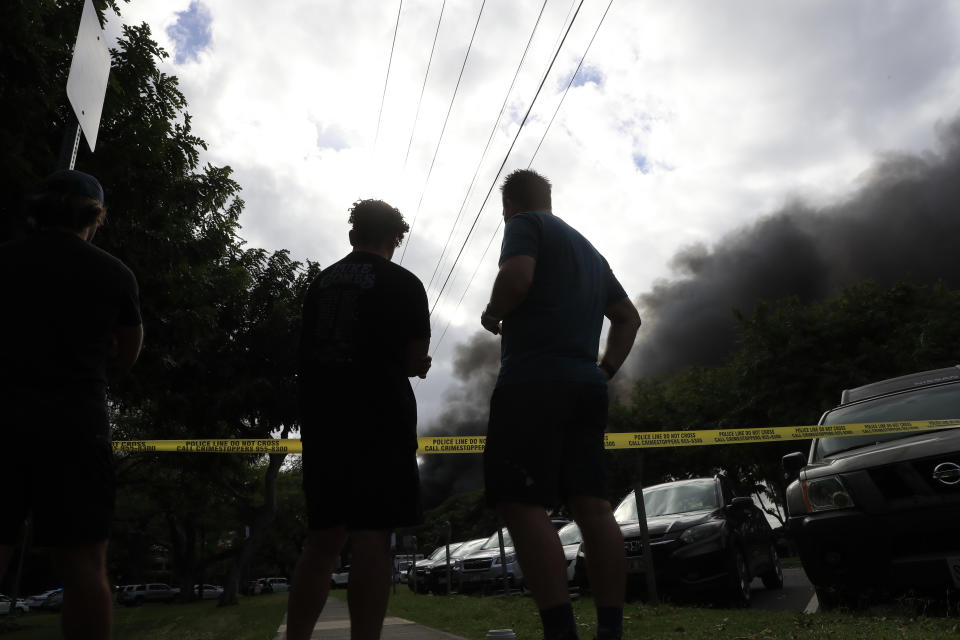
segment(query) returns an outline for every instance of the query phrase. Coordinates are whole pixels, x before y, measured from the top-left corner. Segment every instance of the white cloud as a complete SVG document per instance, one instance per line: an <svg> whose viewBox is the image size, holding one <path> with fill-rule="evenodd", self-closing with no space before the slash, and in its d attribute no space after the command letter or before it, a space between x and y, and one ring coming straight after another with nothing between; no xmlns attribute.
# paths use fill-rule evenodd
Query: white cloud
<svg viewBox="0 0 960 640"><path fill-rule="evenodd" d="M657 278L670 277L669 260L678 249L696 242L708 244L796 196L821 203L845 195L878 152L933 148L935 122L955 115L960 99L960 6L946 1L766 1L644 3L616 0L590 52L585 81L572 87L534 165L553 180L555 210L587 235L608 258L631 295L646 291ZM233 167L244 192L243 236L253 244L329 264L346 252L346 208L359 197L380 197L397 205L416 224L404 265L429 282L541 4L488 0L428 185L424 183L482 0L448 1L408 163L403 165L441 3L405 0L376 148L373 144L398 4L368 0L255 2L251 0L206 0L211 39L195 56L166 62L189 100L195 131L210 144L204 160ZM498 237L458 311L453 311L497 224L499 195L495 189L435 316L435 337L451 322L430 378L418 387L423 425L436 414L451 371L444 358L474 330L495 270ZM508 106L509 115L497 133L451 243L441 277L460 246L551 57L572 4L550 0ZM607 3L587 0L506 168L526 166ZM190 0L140 0L123 8L125 21L148 21L157 39L171 52L177 50L168 32Z"/></svg>

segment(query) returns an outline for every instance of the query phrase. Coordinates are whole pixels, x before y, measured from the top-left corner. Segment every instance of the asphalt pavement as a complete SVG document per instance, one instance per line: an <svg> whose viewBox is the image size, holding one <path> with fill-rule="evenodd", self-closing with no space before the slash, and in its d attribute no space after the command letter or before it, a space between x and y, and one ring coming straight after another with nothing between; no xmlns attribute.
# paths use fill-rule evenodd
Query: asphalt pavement
<svg viewBox="0 0 960 640"><path fill-rule="evenodd" d="M350 636L349 614L346 602L338 598L329 597L311 636L312 640L349 640ZM467 640L465 638L417 624L405 619L394 617L385 618L381 640ZM274 640L286 640L286 618L285 616Z"/></svg>
<svg viewBox="0 0 960 640"><path fill-rule="evenodd" d="M751 590L752 602L751 607L764 610L791 611L812 613L817 611L814 588L800 567L783 568L784 584L782 589L769 590L764 587L761 580L755 578Z"/></svg>

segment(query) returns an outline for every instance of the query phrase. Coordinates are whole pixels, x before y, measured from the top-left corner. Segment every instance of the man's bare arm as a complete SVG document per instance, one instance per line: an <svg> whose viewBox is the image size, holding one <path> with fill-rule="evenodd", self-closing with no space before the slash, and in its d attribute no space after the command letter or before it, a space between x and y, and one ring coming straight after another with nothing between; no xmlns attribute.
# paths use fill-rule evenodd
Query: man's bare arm
<svg viewBox="0 0 960 640"><path fill-rule="evenodd" d="M108 366L117 374L122 374L127 372L137 360L142 346L144 333L142 323L135 326L119 326L114 329L115 349L108 361Z"/></svg>
<svg viewBox="0 0 960 640"><path fill-rule="evenodd" d="M406 374L408 377L417 376L421 378L425 378L432 363L432 359L428 354L430 338L412 340L407 343L406 363Z"/></svg>
<svg viewBox="0 0 960 640"><path fill-rule="evenodd" d="M481 322L485 328L495 334L499 333L501 320L515 310L526 299L533 282L536 263L536 259L530 256L518 255L507 259L500 267L499 271L494 283L490 301L481 317Z"/></svg>
<svg viewBox="0 0 960 640"><path fill-rule="evenodd" d="M629 298L629 296L611 304L605 309L604 314L609 319L611 323L607 338L604 354L600 362L600 367L609 379L619 370L632 348L636 335L641 324L639 312Z"/></svg>

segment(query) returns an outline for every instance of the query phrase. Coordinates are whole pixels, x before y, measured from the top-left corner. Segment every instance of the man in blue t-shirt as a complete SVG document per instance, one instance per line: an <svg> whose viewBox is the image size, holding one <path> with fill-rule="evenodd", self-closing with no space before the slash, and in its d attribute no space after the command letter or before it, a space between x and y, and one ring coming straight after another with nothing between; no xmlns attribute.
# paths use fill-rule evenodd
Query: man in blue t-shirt
<svg viewBox="0 0 960 640"><path fill-rule="evenodd" d="M566 563L561 545L545 509L567 504L581 530L588 560L588 574L597 607L597 640L621 638L625 580L625 562L622 536L606 496L603 468L603 437L608 413L607 382L616 373L630 351L640 323L639 314L601 254L580 233L552 214L550 182L532 170L511 172L501 187L505 230L498 271L489 303L481 317L482 326L501 337L501 366L491 405L484 465L487 503L495 507L511 532L525 579L540 610L545 640L570 640L578 637L567 588ZM611 320L604 356L598 360L600 334L604 315Z"/></svg>

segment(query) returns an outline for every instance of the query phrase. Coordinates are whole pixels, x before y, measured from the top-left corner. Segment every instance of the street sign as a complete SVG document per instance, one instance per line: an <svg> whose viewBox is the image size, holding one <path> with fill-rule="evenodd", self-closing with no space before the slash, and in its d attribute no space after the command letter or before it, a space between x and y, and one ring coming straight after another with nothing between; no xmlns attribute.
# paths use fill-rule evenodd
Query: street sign
<svg viewBox="0 0 960 640"><path fill-rule="evenodd" d="M91 0L85 0L73 57L66 87L67 95L85 137L92 152L94 152L110 68L110 58L104 35Z"/></svg>

